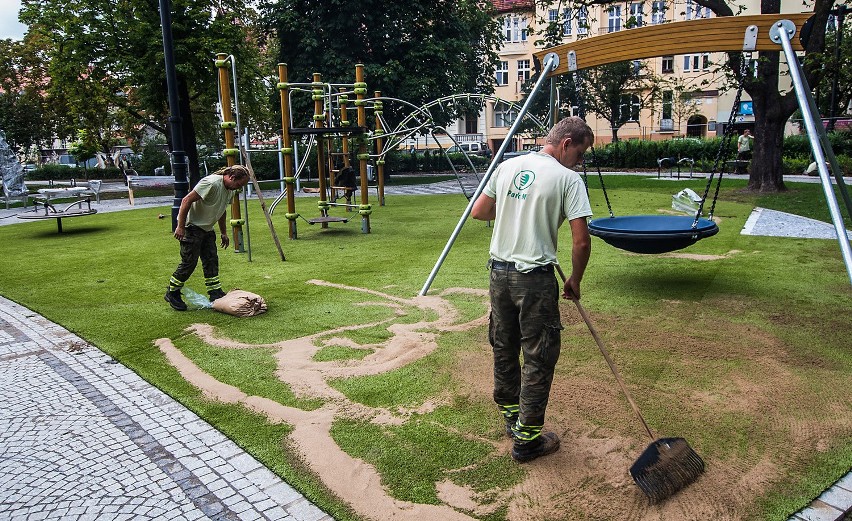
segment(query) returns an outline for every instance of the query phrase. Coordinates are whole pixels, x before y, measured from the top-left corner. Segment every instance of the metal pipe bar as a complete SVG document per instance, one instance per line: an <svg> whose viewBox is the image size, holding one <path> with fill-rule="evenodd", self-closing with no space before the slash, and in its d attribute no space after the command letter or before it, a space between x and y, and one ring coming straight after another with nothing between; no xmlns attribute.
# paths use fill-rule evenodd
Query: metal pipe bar
<svg viewBox="0 0 852 521"><path fill-rule="evenodd" d="M548 74L558 66L559 58L555 55L548 55L543 65L539 78L531 91L502 144L494 156L491 163L470 200L453 232L419 293L420 297L426 295L440 268L458 236L477 199L481 194L508 146L520 126L534 99L544 84Z"/></svg>
<svg viewBox="0 0 852 521"><path fill-rule="evenodd" d="M812 111L814 105L808 84L804 77L796 55L791 44L789 32L795 32L795 25L783 19L773 26L772 35L782 46L786 58L796 94L806 127L808 136L817 166L821 182L832 219L849 279L852 285L852 248L846 231L826 165L826 159L819 133L822 128L821 120L818 124Z"/></svg>

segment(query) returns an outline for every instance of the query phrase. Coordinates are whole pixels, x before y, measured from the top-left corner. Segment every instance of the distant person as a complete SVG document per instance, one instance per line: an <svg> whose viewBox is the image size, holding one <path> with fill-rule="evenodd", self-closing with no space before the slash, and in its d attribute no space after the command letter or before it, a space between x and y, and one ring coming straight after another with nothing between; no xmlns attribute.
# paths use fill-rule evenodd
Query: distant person
<svg viewBox="0 0 852 521"><path fill-rule="evenodd" d="M171 277L164 299L177 311L184 311L188 308L181 298L181 289L194 271L200 258L203 270L207 292L211 302L224 296L219 277L219 268L214 225L218 223L222 248L227 248L230 242L227 233L225 211L233 199L234 194L247 184L249 179L247 167L239 165L223 168L205 177L182 199L178 214L174 237L180 241L181 262Z"/></svg>
<svg viewBox="0 0 852 521"><path fill-rule="evenodd" d="M745 129L742 135L739 136L737 142L737 174L745 174L747 163L752 159L752 143L754 139L749 129Z"/></svg>
<svg viewBox="0 0 852 521"><path fill-rule="evenodd" d="M351 200L357 188L357 180L355 172L351 166L347 166L340 170L335 178L335 182L334 186L344 188L344 196L348 204L351 204Z"/></svg>
<svg viewBox="0 0 852 521"><path fill-rule="evenodd" d="M556 364L560 354L561 326L559 307L559 283L555 276L558 229L566 219L570 223L572 238L571 259L572 271L561 292L564 298L580 299L580 283L590 256L591 244L587 221L592 212L583 180L571 168L580 163L586 150L592 145L594 138L591 128L580 118L570 117L560 121L548 132L544 149L501 162L474 205L471 214L474 219L495 221L490 246L490 292L491 310L489 336L494 358L494 399L506 423L506 433L514 439L511 457L518 462L526 462L557 451L561 442L555 433L543 431L545 413Z"/></svg>

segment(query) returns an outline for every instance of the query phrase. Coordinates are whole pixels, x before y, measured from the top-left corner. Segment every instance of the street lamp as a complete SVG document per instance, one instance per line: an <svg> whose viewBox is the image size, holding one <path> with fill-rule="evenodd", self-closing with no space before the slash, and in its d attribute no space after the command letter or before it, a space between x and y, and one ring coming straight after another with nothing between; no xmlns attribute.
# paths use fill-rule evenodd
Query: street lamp
<svg viewBox="0 0 852 521"><path fill-rule="evenodd" d="M164 51L166 79L170 112L169 122L172 141L171 165L174 178L174 189L175 195L172 208L172 231L176 230L178 213L182 199L188 192L189 184L187 178L187 161L183 143L182 122L180 111L177 79L174 58L170 4L170 0L159 0L162 27Z"/></svg>

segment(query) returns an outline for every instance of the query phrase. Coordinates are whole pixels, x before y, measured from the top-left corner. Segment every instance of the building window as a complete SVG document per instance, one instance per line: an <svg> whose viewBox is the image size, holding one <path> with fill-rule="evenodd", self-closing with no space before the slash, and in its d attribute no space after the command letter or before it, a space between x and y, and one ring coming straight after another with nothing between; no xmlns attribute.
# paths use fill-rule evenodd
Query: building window
<svg viewBox="0 0 852 521"><path fill-rule="evenodd" d="M665 18L666 6L665 1L657 0L652 3L652 13L651 24L654 25L662 24L666 21Z"/></svg>
<svg viewBox="0 0 852 521"><path fill-rule="evenodd" d="M497 102L494 107L494 127L510 127L514 122L517 117L517 111L509 104L502 102Z"/></svg>
<svg viewBox="0 0 852 521"><path fill-rule="evenodd" d="M474 112L468 112L465 116L465 134L474 134L478 133L479 129L479 125L478 114Z"/></svg>
<svg viewBox="0 0 852 521"><path fill-rule="evenodd" d="M662 56L662 73L674 73L674 56Z"/></svg>
<svg viewBox="0 0 852 521"><path fill-rule="evenodd" d="M641 27L643 24L643 3L634 2L629 4L629 17L625 24L626 28Z"/></svg>
<svg viewBox="0 0 852 521"><path fill-rule="evenodd" d="M509 70L508 61L500 61L497 67L495 79L498 86L508 85L509 79Z"/></svg>
<svg viewBox="0 0 852 521"><path fill-rule="evenodd" d="M641 107L641 101L638 95L633 94L631 95L622 95L619 108L620 112L620 120L627 121L638 121Z"/></svg>
<svg viewBox="0 0 852 521"><path fill-rule="evenodd" d="M693 0L687 0L686 5L685 19L688 20L710 18L710 14L711 12L709 8L700 6L695 4Z"/></svg>
<svg viewBox="0 0 852 521"><path fill-rule="evenodd" d="M588 34L588 8L584 6L577 9L577 35L584 35Z"/></svg>
<svg viewBox="0 0 852 521"><path fill-rule="evenodd" d="M673 96L673 91L667 90L662 92L662 120L672 120Z"/></svg>
<svg viewBox="0 0 852 521"><path fill-rule="evenodd" d="M505 40L508 42L514 42L514 43L527 41L527 19L520 16L512 15L504 18L504 30Z"/></svg>
<svg viewBox="0 0 852 521"><path fill-rule="evenodd" d="M524 82L530 79L530 60L526 59L517 61L518 76L518 81Z"/></svg>
<svg viewBox="0 0 852 521"><path fill-rule="evenodd" d="M608 10L608 33L616 32L621 30L621 14L622 16L621 6L617 5L615 6L610 6Z"/></svg>
<svg viewBox="0 0 852 521"><path fill-rule="evenodd" d="M705 53L701 54L684 55L684 64L683 68L684 72L690 72L705 71L709 70L710 64L709 53Z"/></svg>
<svg viewBox="0 0 852 521"><path fill-rule="evenodd" d="M573 10L569 8L565 8L563 11L563 27L562 25L563 36L567 36L572 34L572 28Z"/></svg>

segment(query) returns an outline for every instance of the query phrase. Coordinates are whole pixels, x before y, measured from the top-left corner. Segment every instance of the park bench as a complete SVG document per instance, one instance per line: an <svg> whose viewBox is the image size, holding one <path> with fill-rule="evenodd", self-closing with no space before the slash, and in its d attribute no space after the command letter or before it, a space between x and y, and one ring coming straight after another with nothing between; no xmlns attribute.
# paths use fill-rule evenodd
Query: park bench
<svg viewBox="0 0 852 521"><path fill-rule="evenodd" d="M735 159L725 161L725 171L730 173L741 174L747 174L750 164L750 160L743 160Z"/></svg>
<svg viewBox="0 0 852 521"><path fill-rule="evenodd" d="M161 188L174 186L175 177L162 175L158 176L147 176L132 174L125 174L126 178L130 205L134 205L134 190L140 188Z"/></svg>

